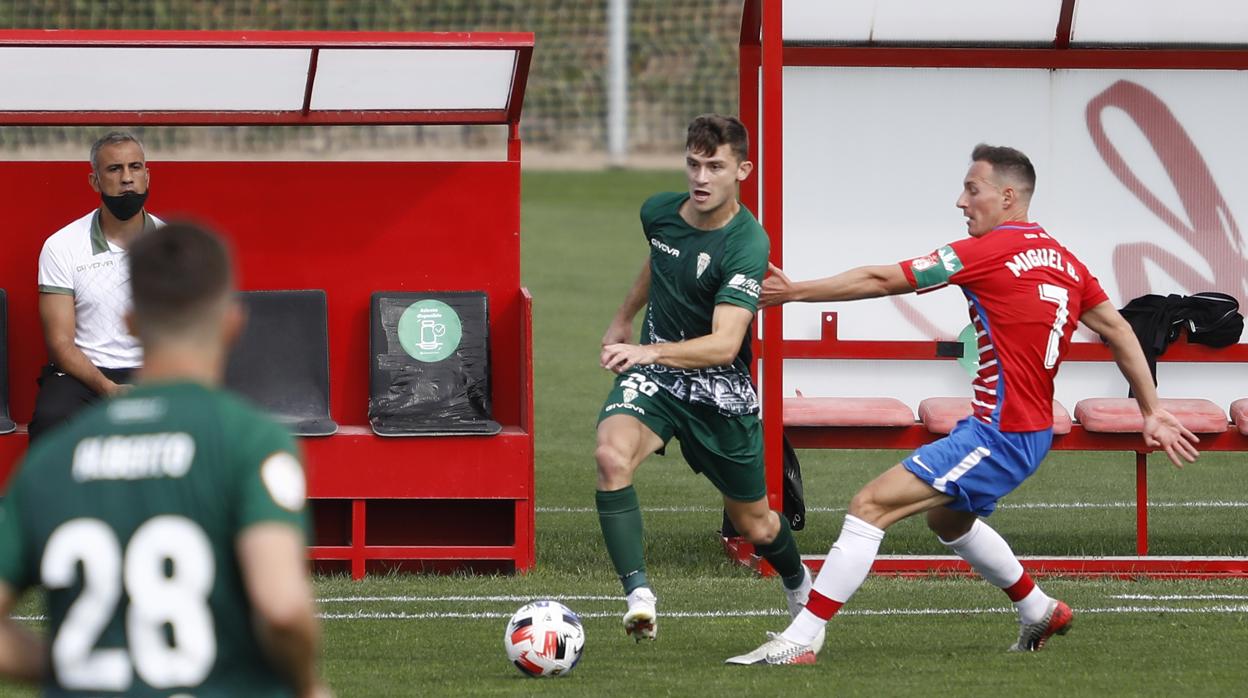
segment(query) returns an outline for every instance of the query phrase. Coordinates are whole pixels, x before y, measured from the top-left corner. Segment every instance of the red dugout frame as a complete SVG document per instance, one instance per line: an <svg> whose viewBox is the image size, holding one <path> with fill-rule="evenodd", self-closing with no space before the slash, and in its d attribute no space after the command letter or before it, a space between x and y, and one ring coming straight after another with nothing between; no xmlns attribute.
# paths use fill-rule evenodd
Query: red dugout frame
<svg viewBox="0 0 1248 698"><path fill-rule="evenodd" d="M1248 51L1234 48L1150 47L1071 47L1076 0L1061 0L1052 42L1046 46L989 47L926 45L825 45L786 43L782 36L783 0L744 0L739 51L739 115L752 135L750 158L758 164L757 175L743 183L741 200L758 214L771 239L771 261L783 265L783 70L792 66L845 67L905 67L1192 70L1248 70ZM783 480L782 452L783 422L783 391L766 388L784 385L784 359L938 359L934 341L892 341L838 340L834 313L824 313L823 336L816 340L786 340L783 335L783 307L763 311L761 349L762 406L769 505L779 512ZM1054 450L1112 450L1136 453L1137 557L1116 558L1049 558L1023 561L1033 571L1073 574L1121 576L1248 576L1248 560L1241 558L1161 558L1148 556L1146 452L1138 435L1088 433L1077 426L1070 434L1055 438ZM798 428L789 432L796 448L914 448L935 438L921 424L900 429L828 430ZM969 573L969 569L957 558L897 557L878 559L873 569L876 573L925 575L934 572ZM1175 344L1158 360L1248 363L1248 343L1214 351L1198 345ZM1202 435L1203 450L1248 451L1248 439L1233 430L1214 436ZM1067 361L1110 360L1107 347L1086 343L1073 343ZM748 547L728 542L729 552L745 562Z"/></svg>
<svg viewBox="0 0 1248 698"><path fill-rule="evenodd" d="M519 208L521 147L518 126L533 43L532 34L462 34L142 32L19 32L0 32L0 52L6 47L306 48L310 55L302 109L281 111L123 111L93 112L0 110L0 124L10 125L499 124L509 127L505 160L461 162L152 162L152 212L165 219L193 218L223 232L233 245L242 289L324 288L328 302L331 416L342 426L335 436L302 439L317 536L310 555L324 567L349 570L356 579L383 563L441 569L470 563L487 569L526 570L535 563L531 297L520 284ZM483 290L489 297L494 417L505 429L494 437L379 438L367 426L370 294L382 290ZM373 49L482 49L512 51L515 57L505 110L311 110L319 50L327 47ZM31 197L28 216L10 231L6 254L0 258L0 285L9 291L11 406L16 422L30 420L39 368L46 360L37 313L36 264L44 238L100 204L83 180L90 169L84 162L0 162L0 178L24 182ZM23 426L16 435L0 436L0 482L5 481L28 443Z"/></svg>

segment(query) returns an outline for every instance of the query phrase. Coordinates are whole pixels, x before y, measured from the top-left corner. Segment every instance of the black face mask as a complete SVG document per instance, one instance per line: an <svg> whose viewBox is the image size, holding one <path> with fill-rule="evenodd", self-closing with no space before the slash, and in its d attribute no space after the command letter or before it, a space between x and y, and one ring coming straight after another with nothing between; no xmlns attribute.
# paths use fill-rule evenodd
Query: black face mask
<svg viewBox="0 0 1248 698"><path fill-rule="evenodd" d="M101 193L101 200L108 210L118 219L124 221L133 217L143 209L148 193L146 192L140 194L133 191L128 191L116 197Z"/></svg>

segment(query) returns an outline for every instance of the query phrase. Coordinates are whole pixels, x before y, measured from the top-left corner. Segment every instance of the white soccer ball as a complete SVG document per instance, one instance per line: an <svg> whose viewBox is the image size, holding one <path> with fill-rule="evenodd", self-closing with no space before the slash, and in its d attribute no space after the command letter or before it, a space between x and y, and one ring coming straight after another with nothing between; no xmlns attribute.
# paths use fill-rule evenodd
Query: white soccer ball
<svg viewBox="0 0 1248 698"><path fill-rule="evenodd" d="M585 637L581 619L564 605L552 600L540 600L529 603L515 612L509 621L505 630L504 645L509 659L523 673L530 677L563 676L570 672L580 659L584 647Z"/></svg>

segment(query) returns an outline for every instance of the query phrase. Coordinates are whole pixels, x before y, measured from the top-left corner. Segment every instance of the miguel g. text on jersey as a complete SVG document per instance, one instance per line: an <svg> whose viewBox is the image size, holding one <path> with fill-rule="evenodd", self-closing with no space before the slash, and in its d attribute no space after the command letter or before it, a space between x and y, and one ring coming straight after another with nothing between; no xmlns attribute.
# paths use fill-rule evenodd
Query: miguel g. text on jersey
<svg viewBox="0 0 1248 698"><path fill-rule="evenodd" d="M1029 271L1037 267L1050 267L1064 272L1076 282L1081 280L1073 264L1063 260L1061 253L1058 249L1048 248L1031 248L1018 253L1011 259L1005 262L1006 268L1017 278L1024 272ZM1028 233L1024 237L1028 239L1052 239L1046 234Z"/></svg>

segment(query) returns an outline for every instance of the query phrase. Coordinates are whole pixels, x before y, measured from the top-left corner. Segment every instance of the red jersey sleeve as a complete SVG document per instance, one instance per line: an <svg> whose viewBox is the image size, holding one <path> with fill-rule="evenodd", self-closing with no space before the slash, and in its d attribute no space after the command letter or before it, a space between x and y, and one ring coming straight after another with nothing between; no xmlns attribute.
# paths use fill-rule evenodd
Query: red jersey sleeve
<svg viewBox="0 0 1248 698"><path fill-rule="evenodd" d="M968 265L979 256L975 237L952 242L941 247L926 255L905 260L899 262L908 282L921 294L942 288L950 283L959 283L954 277L962 276Z"/></svg>
<svg viewBox="0 0 1248 698"><path fill-rule="evenodd" d="M1082 271L1086 280L1084 284L1081 305L1081 309L1087 310L1109 300L1108 296L1101 286L1097 278L1090 273L1085 266Z"/></svg>

